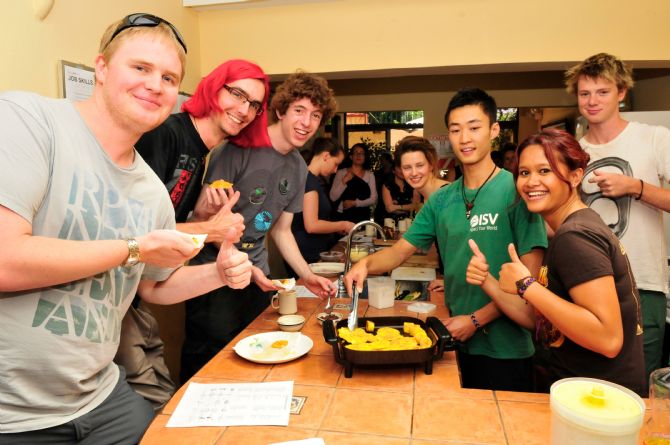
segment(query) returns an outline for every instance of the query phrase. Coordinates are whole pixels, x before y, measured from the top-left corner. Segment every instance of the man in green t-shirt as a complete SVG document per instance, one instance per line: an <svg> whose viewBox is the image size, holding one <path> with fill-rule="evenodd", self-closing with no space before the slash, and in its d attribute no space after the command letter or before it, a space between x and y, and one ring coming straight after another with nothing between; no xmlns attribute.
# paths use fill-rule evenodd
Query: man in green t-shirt
<svg viewBox="0 0 670 445"><path fill-rule="evenodd" d="M444 322L452 336L463 344L457 354L463 387L473 388L526 391L532 390L532 357L534 350L529 333L502 314L480 287L467 284L465 280L466 268L472 256L467 240L474 239L489 260L490 272L496 279L502 264L509 261L506 245L513 242L527 267L536 274L540 267L543 251L547 244L546 233L542 219L528 211L523 201L518 200L512 175L496 166L491 158L491 141L499 134L500 128L496 120L496 104L492 97L480 89L462 89L452 98L445 115L451 145L457 158L462 163L463 176L453 183L435 192L426 203L405 235L393 246L359 261L344 278L349 291L353 282L362 283L369 273L378 274L388 271L400 265L418 249L426 249L437 242L443 263L445 302L452 316Z"/></svg>

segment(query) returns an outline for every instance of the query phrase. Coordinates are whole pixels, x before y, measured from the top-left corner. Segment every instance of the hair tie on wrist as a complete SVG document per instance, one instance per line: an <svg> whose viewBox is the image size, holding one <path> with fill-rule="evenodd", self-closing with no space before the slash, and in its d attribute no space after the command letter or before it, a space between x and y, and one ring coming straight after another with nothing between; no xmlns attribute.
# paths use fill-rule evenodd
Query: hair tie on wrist
<svg viewBox="0 0 670 445"><path fill-rule="evenodd" d="M640 192L635 199L639 201L641 198L643 193L644 187L644 183L642 179L640 179L641 188Z"/></svg>

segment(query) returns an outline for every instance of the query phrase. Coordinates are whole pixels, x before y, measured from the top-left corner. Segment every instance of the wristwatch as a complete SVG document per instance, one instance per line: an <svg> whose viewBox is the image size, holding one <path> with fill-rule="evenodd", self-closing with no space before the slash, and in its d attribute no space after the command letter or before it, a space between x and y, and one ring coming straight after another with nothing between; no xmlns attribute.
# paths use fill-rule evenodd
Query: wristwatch
<svg viewBox="0 0 670 445"><path fill-rule="evenodd" d="M138 242L133 238L126 239L129 254L127 258L122 264L123 267L130 267L134 266L139 263L140 259L140 250Z"/></svg>
<svg viewBox="0 0 670 445"><path fill-rule="evenodd" d="M522 298L524 298L524 295L529 286L537 280L531 276L528 276L516 281L517 294Z"/></svg>

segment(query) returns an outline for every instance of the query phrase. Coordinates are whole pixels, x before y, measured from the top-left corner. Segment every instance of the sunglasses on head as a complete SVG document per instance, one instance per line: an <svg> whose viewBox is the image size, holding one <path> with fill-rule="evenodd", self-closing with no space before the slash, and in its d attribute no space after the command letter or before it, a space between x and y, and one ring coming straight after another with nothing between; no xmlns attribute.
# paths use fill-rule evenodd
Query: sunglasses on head
<svg viewBox="0 0 670 445"><path fill-rule="evenodd" d="M155 27L162 23L166 24L172 31L175 37L186 53L188 52L183 38L177 29L169 22L161 18L151 14L143 13L136 13L126 16L115 30L105 48L109 45L114 38L123 31L129 28L138 27Z"/></svg>

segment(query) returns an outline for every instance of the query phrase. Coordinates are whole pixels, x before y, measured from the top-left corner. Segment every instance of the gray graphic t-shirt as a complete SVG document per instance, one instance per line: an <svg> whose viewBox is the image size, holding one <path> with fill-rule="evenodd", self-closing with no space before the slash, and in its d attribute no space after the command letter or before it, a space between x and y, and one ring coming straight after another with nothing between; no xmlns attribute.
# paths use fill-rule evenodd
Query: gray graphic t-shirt
<svg viewBox="0 0 670 445"><path fill-rule="evenodd" d="M120 239L143 235L154 229L174 228L174 214L166 189L139 155L128 169L119 168L108 157L70 101L44 98L29 93L7 93L0 96L0 160L0 204L32 223L33 235L72 240ZM111 393L120 373L112 361L117 349L122 319L134 295L140 279L165 280L172 270L139 266L129 269L118 267L88 278L52 287L18 292L0 292L0 351L0 433L41 429L64 423L94 409ZM34 252L36 259L49 252Z"/></svg>
<svg viewBox="0 0 670 445"><path fill-rule="evenodd" d="M280 217L282 212L295 213L301 212L307 171L306 163L296 149L284 155L269 147L244 149L229 143L212 152L205 180L206 184L221 179L233 183L233 189L241 192L241 197L232 211L243 214L245 227L241 242L236 245L239 250L247 253L253 264L263 270L265 274L269 274L267 251L264 246L265 238L273 223ZM215 261L218 250L211 244L207 244L196 258L192 261L192 265Z"/></svg>

